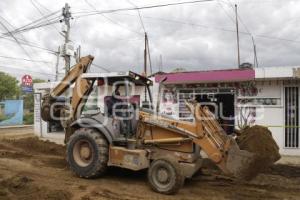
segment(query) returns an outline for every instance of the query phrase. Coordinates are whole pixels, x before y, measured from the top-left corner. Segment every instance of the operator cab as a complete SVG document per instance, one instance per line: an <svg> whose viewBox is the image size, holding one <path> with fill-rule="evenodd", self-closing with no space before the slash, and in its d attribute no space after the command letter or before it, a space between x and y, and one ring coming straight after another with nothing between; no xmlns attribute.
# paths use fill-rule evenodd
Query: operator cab
<svg viewBox="0 0 300 200"><path fill-rule="evenodd" d="M153 84L151 80L143 76L130 71L128 72L121 72L99 73L86 73L82 75L82 78L94 81L94 91L96 91L96 95L99 99L97 105L98 110L100 110L102 115L110 121L111 120L112 126L112 130L114 133L116 140L132 138L136 132L138 117L138 112L141 107L150 111L153 107L152 102L152 97L151 93L150 88ZM89 104L89 99L86 104ZM91 93L90 96L94 96ZM90 101L94 101L93 98Z"/></svg>

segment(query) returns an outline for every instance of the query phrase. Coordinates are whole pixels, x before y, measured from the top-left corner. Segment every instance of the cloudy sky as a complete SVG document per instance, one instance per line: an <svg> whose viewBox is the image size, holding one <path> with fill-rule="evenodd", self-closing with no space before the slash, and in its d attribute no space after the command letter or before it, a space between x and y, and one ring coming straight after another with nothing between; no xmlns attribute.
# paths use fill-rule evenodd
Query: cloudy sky
<svg viewBox="0 0 300 200"><path fill-rule="evenodd" d="M148 34L153 72L157 71L160 65L160 54L162 58L163 71L171 71L177 68L184 68L188 70L199 70L237 68L236 39L233 4L237 4L240 19L239 26L241 32L240 36L241 62L253 62L253 47L251 34L256 42L259 67L280 66L294 66L300 64L300 0L216 0L216 1L148 9L141 10L140 12L144 26ZM125 11L106 14L83 16L96 10L100 11L123 8L178 2L188 0L151 0L145 1L135 0L68 0L74 17L71 21L71 39L76 48L80 44L82 51L82 55L90 54L95 56L94 63L113 71L121 71L130 70L141 73L143 66L144 31L137 11ZM1 44L0 53L0 70L10 73L18 77L24 74L30 74L34 77L54 80L56 56L47 51L16 43L14 38L2 35L0 39ZM2 33L16 29L61 9L66 1L56 0L0 0L0 28ZM60 34L61 24L58 23L13 35L21 43L25 41L33 45L56 51L59 45L63 44L63 38ZM3 57L10 57L26 59L35 61L9 59ZM63 72L63 59L60 59L60 72ZM98 68L92 67L94 71L102 71ZM59 16L59 12L54 16Z"/></svg>

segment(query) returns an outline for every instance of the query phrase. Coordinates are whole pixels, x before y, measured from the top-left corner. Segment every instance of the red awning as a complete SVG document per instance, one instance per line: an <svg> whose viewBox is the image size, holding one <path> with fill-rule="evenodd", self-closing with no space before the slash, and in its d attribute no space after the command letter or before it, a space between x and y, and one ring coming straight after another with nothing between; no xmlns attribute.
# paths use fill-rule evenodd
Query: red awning
<svg viewBox="0 0 300 200"><path fill-rule="evenodd" d="M245 81L254 80L255 78L255 71L252 69L233 69L231 70L219 70L205 71L185 72L173 73L169 73L158 75L155 76L155 80L156 82L160 82L165 76L168 79L164 82L168 84L175 83L173 84L180 83L197 83L218 82L228 82Z"/></svg>

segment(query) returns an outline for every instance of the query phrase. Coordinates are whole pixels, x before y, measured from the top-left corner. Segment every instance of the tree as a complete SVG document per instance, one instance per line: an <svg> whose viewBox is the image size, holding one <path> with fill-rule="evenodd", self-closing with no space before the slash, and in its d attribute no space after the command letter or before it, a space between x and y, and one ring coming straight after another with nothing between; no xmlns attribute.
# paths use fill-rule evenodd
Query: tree
<svg viewBox="0 0 300 200"><path fill-rule="evenodd" d="M20 94L20 88L18 85L18 81L15 77L11 76L10 75L3 72L0 72L0 100L3 100L13 98L17 98Z"/></svg>
<svg viewBox="0 0 300 200"><path fill-rule="evenodd" d="M33 93L28 93L30 94L26 94L23 96L24 104L24 108L29 110L33 110L34 104L34 98ZM33 79L33 84L36 83L42 83L46 81L39 79L38 79Z"/></svg>

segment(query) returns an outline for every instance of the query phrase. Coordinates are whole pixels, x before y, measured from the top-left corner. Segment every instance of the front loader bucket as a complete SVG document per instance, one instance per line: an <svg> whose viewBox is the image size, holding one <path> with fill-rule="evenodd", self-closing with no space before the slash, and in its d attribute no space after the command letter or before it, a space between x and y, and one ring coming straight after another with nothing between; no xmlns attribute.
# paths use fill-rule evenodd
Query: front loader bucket
<svg viewBox="0 0 300 200"><path fill-rule="evenodd" d="M271 132L266 128L261 126L257 126L250 127L242 131L240 136L238 136L236 141L232 141L228 150L227 160L226 165L227 170L234 176L238 178L238 179L249 180L253 179L256 175L266 169L275 162L280 159L279 148L273 138Z"/></svg>
<svg viewBox="0 0 300 200"><path fill-rule="evenodd" d="M237 144L233 143L229 149L228 154L226 165L226 167L230 174L231 174L235 177L242 180L249 180L256 176L259 172L261 170L254 170L256 169L252 167L256 165L257 160L255 154L244 150L240 150Z"/></svg>

